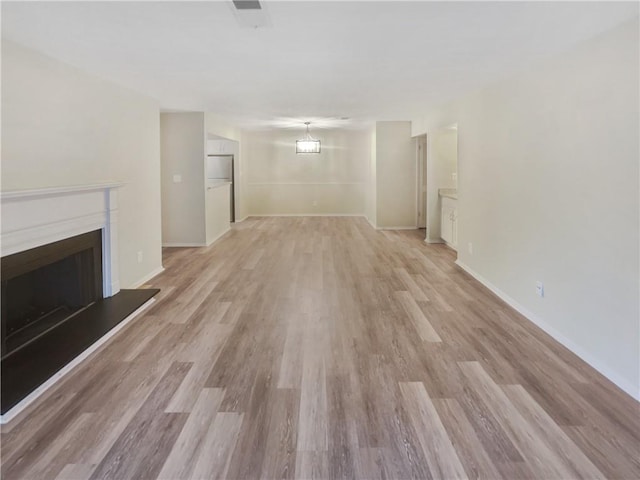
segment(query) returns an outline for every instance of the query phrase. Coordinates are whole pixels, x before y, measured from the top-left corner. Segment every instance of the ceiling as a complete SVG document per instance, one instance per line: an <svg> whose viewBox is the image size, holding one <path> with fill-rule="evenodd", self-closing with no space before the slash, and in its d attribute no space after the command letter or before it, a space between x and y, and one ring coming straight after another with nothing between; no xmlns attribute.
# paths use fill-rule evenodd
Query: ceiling
<svg viewBox="0 0 640 480"><path fill-rule="evenodd" d="M2 2L2 36L159 100L162 110L213 111L246 128L297 126L308 119L318 126L356 126L377 120L411 120L428 109L564 50L638 15L638 2L402 2L262 1L263 12L238 12L230 1L167 2Z"/></svg>

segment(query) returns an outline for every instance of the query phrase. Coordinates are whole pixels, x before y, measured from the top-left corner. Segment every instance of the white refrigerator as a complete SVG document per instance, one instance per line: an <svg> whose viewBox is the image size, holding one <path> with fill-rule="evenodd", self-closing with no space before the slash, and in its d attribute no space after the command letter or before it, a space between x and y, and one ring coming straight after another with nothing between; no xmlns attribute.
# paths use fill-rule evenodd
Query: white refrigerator
<svg viewBox="0 0 640 480"><path fill-rule="evenodd" d="M233 165L234 155L208 155L207 157L206 170L208 183L226 182L230 182L230 216L231 222L235 222L234 191L234 172Z"/></svg>

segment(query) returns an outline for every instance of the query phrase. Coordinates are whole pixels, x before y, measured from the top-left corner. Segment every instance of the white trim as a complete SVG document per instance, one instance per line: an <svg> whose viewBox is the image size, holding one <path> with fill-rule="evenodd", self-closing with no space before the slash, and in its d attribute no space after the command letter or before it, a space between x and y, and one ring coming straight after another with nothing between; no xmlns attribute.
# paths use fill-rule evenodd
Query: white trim
<svg viewBox="0 0 640 480"><path fill-rule="evenodd" d="M438 244L447 243L440 239L439 239L425 238L425 243L430 244Z"/></svg>
<svg viewBox="0 0 640 480"><path fill-rule="evenodd" d="M640 390L626 379L621 376L602 361L596 358L591 354L551 326L541 318L524 307L511 297L495 286L462 262L456 260L456 264L491 291L506 303L517 311L530 321L548 334L608 379L626 393L640 402Z"/></svg>
<svg viewBox="0 0 640 480"><path fill-rule="evenodd" d="M364 217L366 218L364 214L355 214L333 213L303 213L301 214L252 214L247 216L252 217Z"/></svg>
<svg viewBox="0 0 640 480"><path fill-rule="evenodd" d="M209 242L208 242L206 246L210 246L231 230L231 229L230 225L229 227L212 240Z"/></svg>
<svg viewBox="0 0 640 480"><path fill-rule="evenodd" d="M373 228L377 230L377 227L374 222L372 222L369 218L365 216L365 217L368 222Z"/></svg>
<svg viewBox="0 0 640 480"><path fill-rule="evenodd" d="M105 212L100 212L87 215L83 215L62 220L43 223L37 225L11 230L11 225L2 230L2 256L6 256L43 245L93 231L103 228L106 222Z"/></svg>
<svg viewBox="0 0 640 480"><path fill-rule="evenodd" d="M81 185L67 186L51 187L34 189L20 190L12 190L0 192L0 198L4 200L20 198L27 198L41 196L48 196L65 195L76 192L93 191L107 190L124 186L125 184L121 182L113 182L111 183Z"/></svg>
<svg viewBox="0 0 640 480"><path fill-rule="evenodd" d="M247 186L298 186L321 185L365 185L367 182L271 182L261 183L253 182L251 183L247 183Z"/></svg>
<svg viewBox="0 0 640 480"><path fill-rule="evenodd" d="M141 286L146 283L153 278L161 273L165 270L163 266L161 264L161 266L157 268L148 274L144 276L129 287L127 288L134 289L138 288Z"/></svg>
<svg viewBox="0 0 640 480"><path fill-rule="evenodd" d="M208 246L204 243L192 243L170 242L168 243L164 243L163 242L162 247L172 248L177 247L179 248L184 247L204 247Z"/></svg>
<svg viewBox="0 0 640 480"><path fill-rule="evenodd" d="M113 337L137 316L157 300L151 298L105 334L76 357L69 363L16 405L3 415L0 415L0 424L6 424L12 420L54 385L70 372L84 360L97 350Z"/></svg>
<svg viewBox="0 0 640 480"><path fill-rule="evenodd" d="M444 241L440 243L442 243L452 250L456 252L457 252L457 246L454 245L446 241Z"/></svg>
<svg viewBox="0 0 640 480"><path fill-rule="evenodd" d="M210 190L218 188L224 186L232 185L232 182L226 181L220 181L222 182L217 182L213 183L213 182L207 185L206 190Z"/></svg>
<svg viewBox="0 0 640 480"><path fill-rule="evenodd" d="M47 188L1 192L2 220L0 231L0 255L3 257L96 230L101 230L102 238L103 297L109 297L119 292L118 235L118 214L117 189L124 183L109 183L88 185L60 186Z"/></svg>
<svg viewBox="0 0 640 480"><path fill-rule="evenodd" d="M376 228L379 230L416 230L420 229L416 226L380 226Z"/></svg>
<svg viewBox="0 0 640 480"><path fill-rule="evenodd" d="M245 215L242 219L238 220L235 220L234 224L235 223L240 223L244 221L248 218L249 218L250 215Z"/></svg>

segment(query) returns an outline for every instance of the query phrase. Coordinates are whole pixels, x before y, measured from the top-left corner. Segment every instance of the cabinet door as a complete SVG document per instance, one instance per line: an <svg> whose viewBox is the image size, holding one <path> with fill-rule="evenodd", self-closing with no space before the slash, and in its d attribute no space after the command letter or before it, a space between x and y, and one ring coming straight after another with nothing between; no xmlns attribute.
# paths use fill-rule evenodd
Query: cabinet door
<svg viewBox="0 0 640 480"><path fill-rule="evenodd" d="M441 238L446 242L451 244L453 240L452 219L452 214L453 210L449 207L443 207L441 211Z"/></svg>
<svg viewBox="0 0 640 480"><path fill-rule="evenodd" d="M450 243L454 246L457 246L457 209L453 209L451 215L451 229L452 233L451 235L452 239Z"/></svg>

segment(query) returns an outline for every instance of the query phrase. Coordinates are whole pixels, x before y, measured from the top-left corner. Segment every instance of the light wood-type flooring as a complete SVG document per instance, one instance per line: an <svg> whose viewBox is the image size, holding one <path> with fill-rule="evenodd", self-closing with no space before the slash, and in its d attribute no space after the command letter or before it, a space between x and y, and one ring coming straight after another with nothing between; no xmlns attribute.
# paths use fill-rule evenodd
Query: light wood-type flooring
<svg viewBox="0 0 640 480"><path fill-rule="evenodd" d="M2 428L2 479L209 479L302 478L425 479L458 478L507 479L640 478L640 406L453 264L456 254L443 245L426 245L419 231L374 231L363 218L249 218L209 248L165 249L165 272L149 283L162 289L157 302L16 421Z"/></svg>

